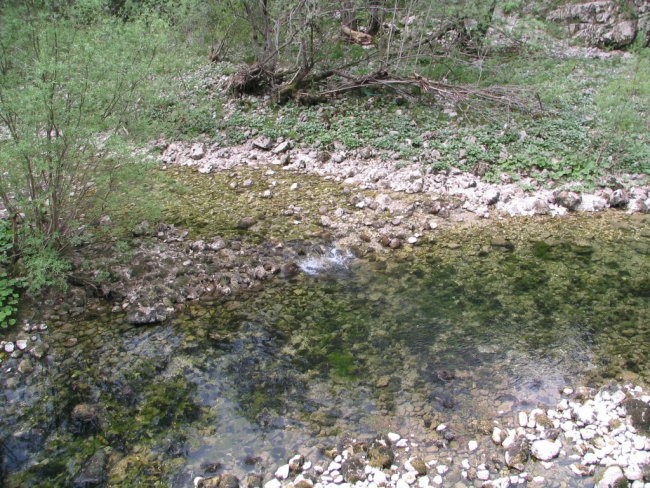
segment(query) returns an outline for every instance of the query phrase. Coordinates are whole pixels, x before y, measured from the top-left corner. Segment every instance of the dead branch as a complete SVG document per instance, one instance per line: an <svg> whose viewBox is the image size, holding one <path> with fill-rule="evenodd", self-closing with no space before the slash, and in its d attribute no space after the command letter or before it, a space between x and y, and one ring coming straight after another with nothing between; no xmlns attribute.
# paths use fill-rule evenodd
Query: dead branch
<svg viewBox="0 0 650 488"><path fill-rule="evenodd" d="M430 80L418 75L407 77L390 76L385 70L369 75L357 77L341 73L335 73L347 81L336 87L313 94L314 97L330 97L337 94L367 88L390 89L394 91L398 91L403 95L407 95L404 89L414 90L416 94L427 94L437 99L455 103L467 102L477 100L526 112L535 112L534 106L522 96L520 91L512 87L499 87L481 88L443 83Z"/></svg>
<svg viewBox="0 0 650 488"><path fill-rule="evenodd" d="M353 30L347 25L343 24L341 27L341 32L346 38L349 42L365 46L372 44L373 40L372 36L368 34L358 31Z"/></svg>

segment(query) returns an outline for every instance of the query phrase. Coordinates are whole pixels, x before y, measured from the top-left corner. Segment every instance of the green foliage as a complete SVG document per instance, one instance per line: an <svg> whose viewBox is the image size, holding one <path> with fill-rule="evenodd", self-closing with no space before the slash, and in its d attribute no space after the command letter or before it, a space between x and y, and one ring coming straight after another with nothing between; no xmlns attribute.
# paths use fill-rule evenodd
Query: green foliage
<svg viewBox="0 0 650 488"><path fill-rule="evenodd" d="M122 135L137 110L141 91L144 86L164 28L160 23L142 20L126 23L103 16L89 18L89 13L100 2L81 2L69 18L49 19L38 11L8 10L4 12L1 44L4 70L0 74L0 120L10 132L0 144L0 170L3 174L0 195L11 213L24 214L27 224L52 242L75 235L78 231L78 221L113 189L115 173L123 157Z"/></svg>
<svg viewBox="0 0 650 488"><path fill-rule="evenodd" d="M28 293L36 293L43 289L52 287L66 289L67 278L71 265L53 243L49 236L34 232L23 236L22 241L22 259L18 270Z"/></svg>
<svg viewBox="0 0 650 488"><path fill-rule="evenodd" d="M0 221L0 328L5 328L15 325L16 321L15 316L18 306L19 295L17 289L18 289L19 281L9 276L6 270L9 263L10 255L13 245L13 238L11 232L3 221Z"/></svg>

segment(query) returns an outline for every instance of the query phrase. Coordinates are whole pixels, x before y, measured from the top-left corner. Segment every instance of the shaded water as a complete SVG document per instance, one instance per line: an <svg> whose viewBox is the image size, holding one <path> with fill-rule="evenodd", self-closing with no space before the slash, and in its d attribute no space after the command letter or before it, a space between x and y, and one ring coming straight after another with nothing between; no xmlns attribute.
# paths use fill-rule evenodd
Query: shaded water
<svg viewBox="0 0 650 488"><path fill-rule="evenodd" d="M266 473L297 452L318 458L320 449L346 436L357 437L390 430L413 434L424 452L437 450L435 427L443 421L455 430L458 444L490 432L492 418L511 417L516 409L556 402L562 386L630 379L647 383L650 378L650 226L646 216L545 221L458 232L398 258L345 260L343 266L308 266L309 272L251 295L222 303L198 305L164 326L137 328L126 325L122 316L103 315L56 327L46 338L52 345L51 360L38 365L31 377L3 390L1 435L8 486L66 486L95 451L106 452L109 482L119 486L190 486L192 476L209 472L215 463L243 478L246 473ZM81 429L71 419L72 409L81 402L98 406L98 421ZM3 362L3 386L11 375Z"/></svg>

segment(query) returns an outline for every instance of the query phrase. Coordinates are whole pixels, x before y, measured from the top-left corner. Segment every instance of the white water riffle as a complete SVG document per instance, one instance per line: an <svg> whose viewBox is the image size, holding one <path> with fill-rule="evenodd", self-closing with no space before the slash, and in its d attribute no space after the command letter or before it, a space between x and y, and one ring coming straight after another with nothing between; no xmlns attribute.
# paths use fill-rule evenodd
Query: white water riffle
<svg viewBox="0 0 650 488"><path fill-rule="evenodd" d="M330 271L345 270L349 269L350 265L355 256L348 250L333 247L320 254L315 254L309 255L304 259L298 262L299 268L305 273L309 275L316 275Z"/></svg>

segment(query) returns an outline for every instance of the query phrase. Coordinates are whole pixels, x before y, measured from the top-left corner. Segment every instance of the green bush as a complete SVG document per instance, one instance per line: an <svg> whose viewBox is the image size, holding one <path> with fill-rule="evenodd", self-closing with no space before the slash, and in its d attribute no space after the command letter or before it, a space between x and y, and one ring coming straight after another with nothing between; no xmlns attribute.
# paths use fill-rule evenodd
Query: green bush
<svg viewBox="0 0 650 488"><path fill-rule="evenodd" d="M16 323L15 315L17 311L19 297L18 290L19 281L10 277L5 269L9 266L10 255L13 245L13 237L5 222L0 221L0 328L5 328L12 326Z"/></svg>
<svg viewBox="0 0 650 488"><path fill-rule="evenodd" d="M14 4L0 8L0 123L4 131L0 133L0 199L10 214L18 217L17 252L21 254L20 268L25 274L29 291L62 281L69 266L59 253L69 250L100 212L104 212L110 196L125 186L130 189L138 185L128 167L133 165L129 140L143 128L139 121L149 105L159 96L158 89L170 71L165 61L172 56L174 42L167 23L148 11L126 20L110 15L109 2L98 0L83 0L52 10L36 3Z"/></svg>

